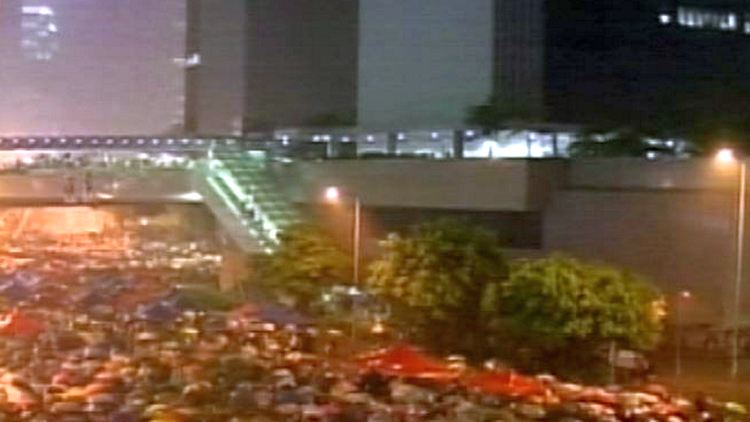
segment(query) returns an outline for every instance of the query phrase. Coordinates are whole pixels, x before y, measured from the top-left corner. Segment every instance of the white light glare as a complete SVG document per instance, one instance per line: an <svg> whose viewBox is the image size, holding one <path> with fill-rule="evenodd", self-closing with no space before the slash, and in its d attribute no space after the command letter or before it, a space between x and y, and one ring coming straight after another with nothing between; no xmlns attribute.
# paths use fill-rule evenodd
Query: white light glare
<svg viewBox="0 0 750 422"><path fill-rule="evenodd" d="M327 202L338 202L340 199L340 190L336 187L331 186L325 189L324 196Z"/></svg>
<svg viewBox="0 0 750 422"><path fill-rule="evenodd" d="M721 148L716 154L715 158L717 162L722 163L731 163L735 161L735 157L734 152L732 149L726 148Z"/></svg>

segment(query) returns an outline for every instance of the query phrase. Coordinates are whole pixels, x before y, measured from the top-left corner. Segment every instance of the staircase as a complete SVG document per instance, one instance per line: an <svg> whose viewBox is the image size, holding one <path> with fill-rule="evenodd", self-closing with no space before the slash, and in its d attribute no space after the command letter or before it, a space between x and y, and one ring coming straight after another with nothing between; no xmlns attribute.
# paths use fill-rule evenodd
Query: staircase
<svg viewBox="0 0 750 422"><path fill-rule="evenodd" d="M199 169L195 182L196 189L203 195L205 202L232 238L247 253L270 253L278 245L280 233L287 227L300 221L300 217L291 204L279 191L278 187L268 171L268 163L265 153L257 151L244 151L223 150L214 152L212 157Z"/></svg>

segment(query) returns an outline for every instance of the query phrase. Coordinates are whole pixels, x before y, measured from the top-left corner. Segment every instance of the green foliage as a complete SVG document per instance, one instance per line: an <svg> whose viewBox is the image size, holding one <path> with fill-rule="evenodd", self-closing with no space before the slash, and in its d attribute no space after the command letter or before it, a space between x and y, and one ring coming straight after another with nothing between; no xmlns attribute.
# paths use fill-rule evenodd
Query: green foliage
<svg viewBox="0 0 750 422"><path fill-rule="evenodd" d="M240 301L238 297L230 296L211 287L204 285L193 284L181 286L178 290L175 297L178 302L190 308L207 311L210 310L227 311L239 305Z"/></svg>
<svg viewBox="0 0 750 422"><path fill-rule="evenodd" d="M342 114L330 113L320 114L312 117L306 122L306 126L324 128L346 127L355 125L356 120L354 111L349 113Z"/></svg>
<svg viewBox="0 0 750 422"><path fill-rule="evenodd" d="M277 295L292 299L299 306L306 307L319 297L323 290L332 286L350 283L352 271L350 257L337 248L336 244L327 234L317 227L309 225L297 225L286 230L281 237L281 244L274 253L263 262L259 263L259 283L264 289Z"/></svg>
<svg viewBox="0 0 750 422"><path fill-rule="evenodd" d="M570 145L569 154L573 157L588 158L599 157L643 157L649 149L649 145L645 142L644 138L641 134L634 131L620 131L614 137L604 140L597 140L592 133L583 133L580 140Z"/></svg>
<svg viewBox="0 0 750 422"><path fill-rule="evenodd" d="M391 300L397 309L411 309L412 322L424 328L422 334L433 340L448 341L451 346L465 347L477 353L478 340L486 328L486 312L494 312L493 297L498 285L507 278L507 265L498 242L493 235L481 229L450 220L444 220L419 226L406 236L393 235L383 243L383 255L372 264L368 285L375 292ZM434 333L442 334L435 338Z"/></svg>
<svg viewBox="0 0 750 422"><path fill-rule="evenodd" d="M615 340L620 346L644 350L652 348L658 340L661 329L661 321L655 305L659 303L659 297L655 290L644 280L635 275L608 266L584 263L575 259L559 256L544 259L523 261L513 265L510 277L502 293L504 309L515 332L536 342L538 346L552 350L576 343L590 345L595 348Z"/></svg>
<svg viewBox="0 0 750 422"><path fill-rule="evenodd" d="M471 107L467 111L465 122L471 126L476 126L488 131L503 129L513 125L513 123L532 121L539 117L535 115L531 108L521 104L506 104L496 97L491 97L483 104Z"/></svg>

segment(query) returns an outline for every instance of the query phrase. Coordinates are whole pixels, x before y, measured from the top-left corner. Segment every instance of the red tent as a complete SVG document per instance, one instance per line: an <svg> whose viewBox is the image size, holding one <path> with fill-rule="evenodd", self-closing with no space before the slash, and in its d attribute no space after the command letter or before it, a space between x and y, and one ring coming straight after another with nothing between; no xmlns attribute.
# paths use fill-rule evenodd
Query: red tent
<svg viewBox="0 0 750 422"><path fill-rule="evenodd" d="M533 378L520 375L510 371L506 372L485 372L477 374L464 380L464 385L471 390L486 394L513 397L526 397L545 394L546 389L541 382Z"/></svg>
<svg viewBox="0 0 750 422"><path fill-rule="evenodd" d="M412 378L426 379L447 381L458 378L459 374L444 363L437 359L428 356L413 347L401 345L402 346L396 346L360 357L360 363L362 367L372 369L385 375Z"/></svg>
<svg viewBox="0 0 750 422"><path fill-rule="evenodd" d="M16 311L15 311L0 318L0 335L10 336L14 337L31 338L35 337L42 333L45 329L43 323L29 316Z"/></svg>

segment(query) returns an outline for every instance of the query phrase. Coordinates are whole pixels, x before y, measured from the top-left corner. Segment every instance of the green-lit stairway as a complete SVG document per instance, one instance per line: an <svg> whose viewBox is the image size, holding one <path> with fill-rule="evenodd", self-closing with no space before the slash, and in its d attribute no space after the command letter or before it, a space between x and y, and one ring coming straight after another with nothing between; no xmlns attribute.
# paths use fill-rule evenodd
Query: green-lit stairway
<svg viewBox="0 0 750 422"><path fill-rule="evenodd" d="M212 152L212 156L200 169L196 182L196 187L203 196L206 203L229 234L240 247L247 252L271 252L278 243L280 234L286 227L300 221L300 217L290 202L279 191L278 187L268 169L268 162L265 153L257 151L242 151L221 150Z"/></svg>

